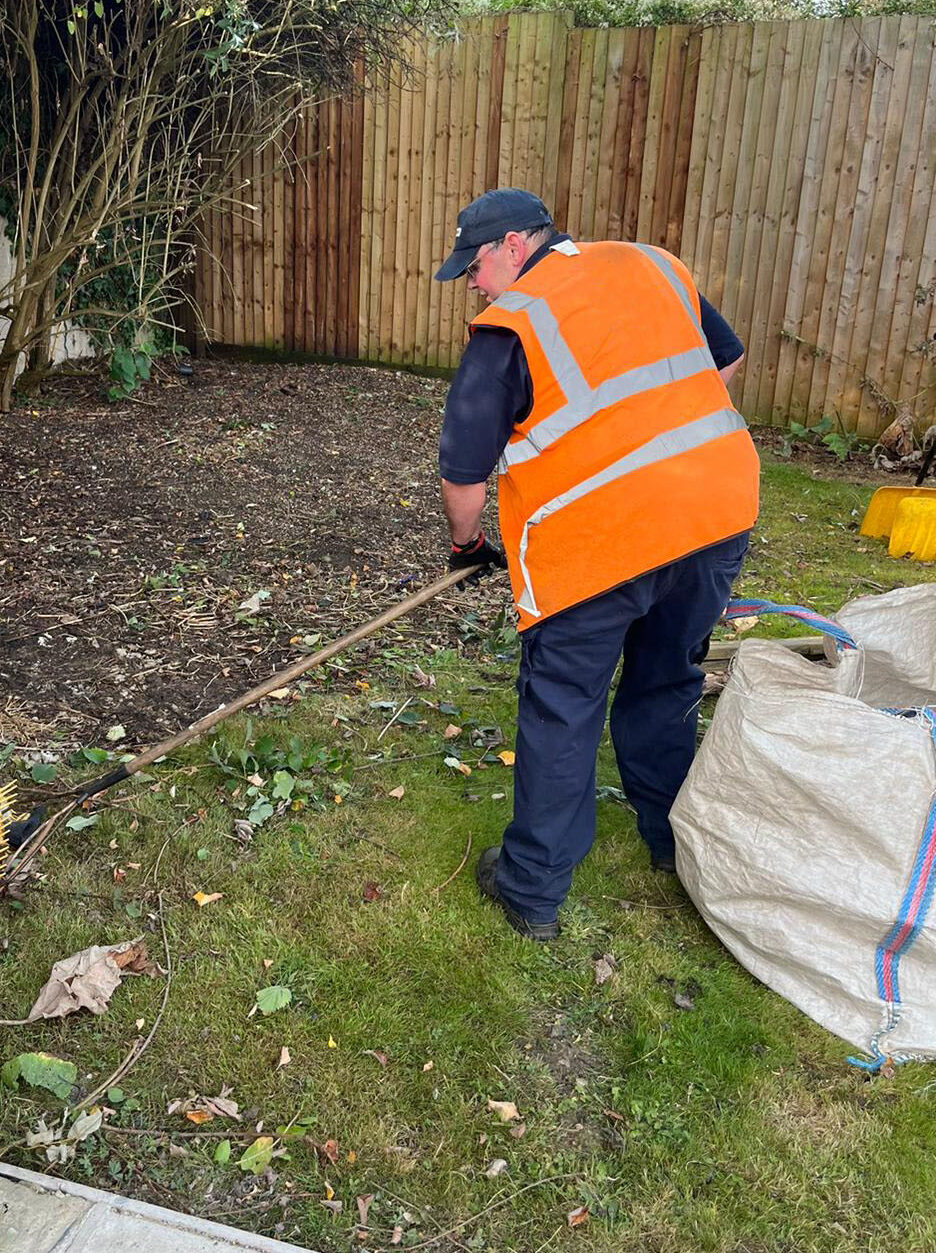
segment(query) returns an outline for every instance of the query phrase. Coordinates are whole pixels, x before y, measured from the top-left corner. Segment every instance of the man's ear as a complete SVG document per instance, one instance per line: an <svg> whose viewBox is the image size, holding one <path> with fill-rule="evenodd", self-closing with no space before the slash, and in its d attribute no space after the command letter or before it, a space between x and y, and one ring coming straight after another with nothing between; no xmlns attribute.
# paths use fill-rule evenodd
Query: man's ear
<svg viewBox="0 0 936 1253"><path fill-rule="evenodd" d="M512 263L517 264L522 264L525 259L526 240L524 236L518 232L514 231L508 231L504 239L504 244L508 249Z"/></svg>

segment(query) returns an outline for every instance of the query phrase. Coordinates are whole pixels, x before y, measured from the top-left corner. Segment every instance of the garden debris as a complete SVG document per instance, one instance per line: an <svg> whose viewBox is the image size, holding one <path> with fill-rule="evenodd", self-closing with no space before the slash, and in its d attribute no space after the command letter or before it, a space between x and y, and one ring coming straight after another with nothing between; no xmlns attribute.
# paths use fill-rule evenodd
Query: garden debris
<svg viewBox="0 0 936 1253"><path fill-rule="evenodd" d="M25 1142L27 1148L44 1148L47 1161L52 1164L65 1164L75 1153L76 1145L96 1133L102 1126L105 1111L98 1107L92 1110L79 1114L69 1126L70 1111L65 1112L59 1128L49 1128L45 1122L44 1118L40 1118L35 1133L26 1133Z"/></svg>
<svg viewBox="0 0 936 1253"><path fill-rule="evenodd" d="M200 908L223 898L223 893L217 892L207 894L200 890L194 893L192 898Z"/></svg>
<svg viewBox="0 0 936 1253"><path fill-rule="evenodd" d="M506 1122L512 1121L520 1119L520 1115L517 1107L515 1103L508 1101L500 1101L488 1098L487 1105L488 1110L497 1114L501 1121Z"/></svg>
<svg viewBox="0 0 936 1253"><path fill-rule="evenodd" d="M24 1023L30 1023L37 1020L63 1017L84 1008L95 1014L104 1013L113 992L119 985L124 974L156 976L157 968L148 958L145 942L141 936L133 940L110 946L92 946L54 964L49 979L40 992Z"/></svg>
<svg viewBox="0 0 936 1253"><path fill-rule="evenodd" d="M507 1161L502 1158L496 1158L490 1164L485 1173L486 1178L492 1179L497 1177L507 1170Z"/></svg>
<svg viewBox="0 0 936 1253"><path fill-rule="evenodd" d="M70 1098L75 1090L77 1078L77 1069L74 1063L58 1058L46 1053L23 1053L7 1061L0 1070L0 1082L6 1087L17 1088L20 1078L29 1086L44 1088L60 1099L65 1100Z"/></svg>
<svg viewBox="0 0 936 1253"><path fill-rule="evenodd" d="M401 800L405 794L405 787L401 785L388 793L389 797L399 800Z"/></svg>
<svg viewBox="0 0 936 1253"><path fill-rule="evenodd" d="M167 1108L167 1114L180 1113L197 1126L217 1116L238 1121L242 1120L238 1103L230 1099L231 1086L222 1085L221 1091L217 1097L207 1097L199 1095L183 1100L174 1100Z"/></svg>
<svg viewBox="0 0 936 1253"><path fill-rule="evenodd" d="M388 1061L387 1054L378 1050L367 1049L369 1050L364 1050L364 1054L372 1056L379 1063L382 1068L386 1068Z"/></svg>
<svg viewBox="0 0 936 1253"><path fill-rule="evenodd" d="M281 1049L279 1060L276 1069L280 1069L285 1067L291 1063L291 1056L288 1047L284 1045Z"/></svg>
<svg viewBox="0 0 936 1253"><path fill-rule="evenodd" d="M594 963L595 982L597 986L600 986L609 980L617 970L617 961L611 953L607 953L598 957Z"/></svg>
<svg viewBox="0 0 936 1253"><path fill-rule="evenodd" d="M576 1228L587 1223L589 1216L589 1211L587 1206L580 1206L568 1213L567 1218L569 1228Z"/></svg>

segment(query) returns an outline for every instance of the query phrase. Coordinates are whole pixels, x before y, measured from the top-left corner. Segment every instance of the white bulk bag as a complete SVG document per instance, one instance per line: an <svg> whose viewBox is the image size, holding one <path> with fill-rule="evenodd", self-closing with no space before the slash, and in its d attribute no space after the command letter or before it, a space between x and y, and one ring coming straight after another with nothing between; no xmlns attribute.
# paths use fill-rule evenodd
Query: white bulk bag
<svg viewBox="0 0 936 1253"><path fill-rule="evenodd" d="M870 1054L869 1068L911 1056L936 1056L936 911L931 910L936 866L936 583L853 600L837 616L858 647L832 653L832 666L814 663L769 640L743 641L711 725L672 810L679 876L708 926L749 971L825 1027Z"/></svg>

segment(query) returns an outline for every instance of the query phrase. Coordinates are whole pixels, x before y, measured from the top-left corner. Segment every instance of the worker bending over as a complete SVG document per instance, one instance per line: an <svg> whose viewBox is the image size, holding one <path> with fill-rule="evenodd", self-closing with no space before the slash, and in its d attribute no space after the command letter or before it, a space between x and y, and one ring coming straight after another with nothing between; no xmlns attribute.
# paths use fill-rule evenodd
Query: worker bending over
<svg viewBox="0 0 936 1253"><path fill-rule="evenodd" d="M490 302L476 319L446 402L440 450L443 501L451 533L450 567L506 564L480 528L486 481L497 465L500 526L521 635L514 813L501 845L484 851L477 866L478 885L522 935L542 941L559 935L558 910L594 838L596 759L614 669L624 660L610 711L610 729L623 786L656 870L674 871L674 839L667 815L693 758L703 659L712 627L724 610L757 514L759 463L749 434L725 387L744 356L742 346L723 318L699 295L684 264L661 248L626 242L577 243L556 231L543 201L521 189L500 189L483 194L458 214L455 248L434 277L443 282L462 276Z"/></svg>

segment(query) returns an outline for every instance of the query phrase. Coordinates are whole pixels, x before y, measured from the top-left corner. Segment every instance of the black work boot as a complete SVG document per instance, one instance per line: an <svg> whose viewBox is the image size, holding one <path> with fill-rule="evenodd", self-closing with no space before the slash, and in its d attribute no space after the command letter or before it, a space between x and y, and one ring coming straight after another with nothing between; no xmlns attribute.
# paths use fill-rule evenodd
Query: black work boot
<svg viewBox="0 0 936 1253"><path fill-rule="evenodd" d="M561 928L558 921L539 924L530 922L513 907L501 894L496 884L496 870L502 846L494 846L483 851L478 860L475 875L478 886L482 894L498 906L503 912L509 925L523 937L540 942L547 942L560 936Z"/></svg>

